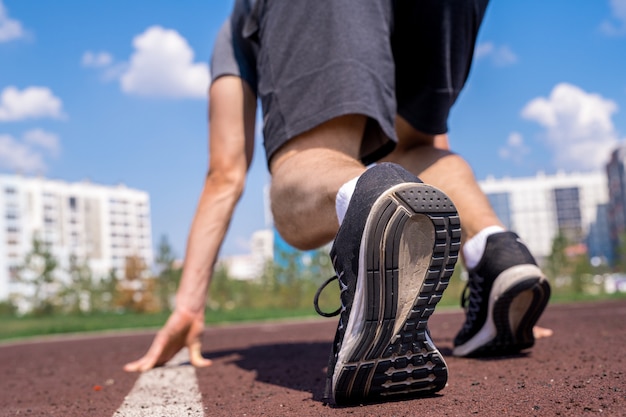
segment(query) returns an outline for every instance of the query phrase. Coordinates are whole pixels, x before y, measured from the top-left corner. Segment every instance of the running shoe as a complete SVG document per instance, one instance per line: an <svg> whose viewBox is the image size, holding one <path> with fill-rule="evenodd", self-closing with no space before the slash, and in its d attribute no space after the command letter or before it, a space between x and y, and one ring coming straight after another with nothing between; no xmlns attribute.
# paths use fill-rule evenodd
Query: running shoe
<svg viewBox="0 0 626 417"><path fill-rule="evenodd" d="M431 395L446 386L448 372L446 362L432 341L426 324L448 284L458 257L461 235L460 220L454 205L442 191L423 183L416 177L396 164L382 163L367 170L360 178L330 253L341 291L340 317L329 361L326 397L339 405L357 404Z"/></svg>
<svg viewBox="0 0 626 417"><path fill-rule="evenodd" d="M453 356L497 356L515 354L534 345L533 327L546 307L550 296L550 285L525 245L514 232L500 232L488 237L483 256L475 268L469 271L468 282L461 301L466 313L466 320L462 328L455 338Z"/></svg>

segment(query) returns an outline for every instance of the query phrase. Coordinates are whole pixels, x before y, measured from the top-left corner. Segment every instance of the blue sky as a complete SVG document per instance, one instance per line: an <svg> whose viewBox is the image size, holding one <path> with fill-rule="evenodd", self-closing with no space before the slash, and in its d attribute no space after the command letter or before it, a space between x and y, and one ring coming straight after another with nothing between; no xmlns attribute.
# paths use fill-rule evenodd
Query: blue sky
<svg viewBox="0 0 626 417"><path fill-rule="evenodd" d="M207 166L207 109L208 65L215 36L231 8L232 1L100 0L0 0L0 172L44 176L69 181L89 180L106 185L123 184L150 192L154 241L166 234L179 257L184 254L186 237ZM468 84L453 109L449 124L451 145L473 165L477 178L531 176L538 172L601 170L611 150L626 137L626 0L530 0L525 2L493 1L487 11ZM246 189L221 254L246 253L250 233L266 226L262 210L264 185L269 181L262 148L258 147Z"/></svg>

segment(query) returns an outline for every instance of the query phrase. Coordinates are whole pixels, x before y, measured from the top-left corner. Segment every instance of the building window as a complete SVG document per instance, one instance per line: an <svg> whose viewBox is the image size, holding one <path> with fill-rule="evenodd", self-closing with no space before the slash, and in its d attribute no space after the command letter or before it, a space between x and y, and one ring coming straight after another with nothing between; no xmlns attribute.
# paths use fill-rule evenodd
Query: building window
<svg viewBox="0 0 626 417"><path fill-rule="evenodd" d="M14 265L10 265L8 269L9 269L9 274L10 282L15 283L15 282L19 282L19 270L18 266Z"/></svg>
<svg viewBox="0 0 626 417"><path fill-rule="evenodd" d="M558 227L560 232L563 233L570 243L581 243L583 239L582 220L580 205L579 190L578 186L569 188L562 188L554 189L554 197Z"/></svg>
<svg viewBox="0 0 626 417"><path fill-rule="evenodd" d="M509 193L505 192L498 193L491 193L487 194L488 199L494 211L497 216L502 222L506 229L513 229L512 221L511 219L510 198Z"/></svg>

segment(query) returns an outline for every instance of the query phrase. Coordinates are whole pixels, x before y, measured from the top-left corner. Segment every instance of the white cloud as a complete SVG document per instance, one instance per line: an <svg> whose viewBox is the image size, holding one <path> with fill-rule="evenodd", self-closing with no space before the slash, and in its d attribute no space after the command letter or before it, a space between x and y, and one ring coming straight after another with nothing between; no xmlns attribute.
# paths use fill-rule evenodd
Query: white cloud
<svg viewBox="0 0 626 417"><path fill-rule="evenodd" d="M62 109L62 101L53 94L51 90L45 87L29 87L21 91L15 87L9 86L4 89L0 95L0 122L17 121L32 118L46 118L63 119L66 117Z"/></svg>
<svg viewBox="0 0 626 417"><path fill-rule="evenodd" d="M2 0L0 0L0 43L7 42L27 36L20 22L16 20L10 18Z"/></svg>
<svg viewBox="0 0 626 417"><path fill-rule="evenodd" d="M506 45L497 46L492 42L484 42L476 46L475 53L475 58L478 60L485 59L489 59L493 65L501 67L515 64L518 60L516 54Z"/></svg>
<svg viewBox="0 0 626 417"><path fill-rule="evenodd" d="M116 81L120 79L122 75L128 71L128 63L124 62L116 62L113 56L108 52L104 51L98 52L86 51L81 58L81 64L83 67L96 69L101 71L101 76L103 81Z"/></svg>
<svg viewBox="0 0 626 417"><path fill-rule="evenodd" d="M508 137L506 146L499 148L499 156L503 159L512 161L517 164L522 164L525 158L530 152L530 148L525 145L523 137L519 132L512 132Z"/></svg>
<svg viewBox="0 0 626 417"><path fill-rule="evenodd" d="M98 68L107 67L111 65L113 61L113 58L111 54L107 52L96 52L88 51L83 54L81 61L81 64L86 67Z"/></svg>
<svg viewBox="0 0 626 417"><path fill-rule="evenodd" d="M42 173L47 169L42 154L27 144L16 140L11 135L0 134L0 169L20 172L21 173Z"/></svg>
<svg viewBox="0 0 626 417"><path fill-rule="evenodd" d="M608 159L611 151L617 144L619 139L612 120L612 116L618 109L616 103L597 94L588 93L576 86L566 83L561 83L554 87L549 97L541 97L531 100L522 111L522 116L527 119L535 121L545 128L544 137L548 146L554 151L554 161L557 168L569 170L585 170L602 168Z"/></svg>
<svg viewBox="0 0 626 417"><path fill-rule="evenodd" d="M177 31L165 29L159 26L152 26L143 33L135 37L133 41L135 52L131 57L127 71L122 74L120 79L122 90L127 93L145 96L155 96L181 98L185 97L198 98L205 98L209 84L209 72L207 63L194 63L194 52L185 39Z"/></svg>
<svg viewBox="0 0 626 417"><path fill-rule="evenodd" d="M481 59L486 57L493 53L494 48L494 44L491 42L486 42L479 44L476 46L474 54L476 59Z"/></svg>
<svg viewBox="0 0 626 417"><path fill-rule="evenodd" d="M610 36L618 36L626 34L626 0L609 0L611 10L612 18L608 19L601 23L600 28L604 33Z"/></svg>
<svg viewBox="0 0 626 417"><path fill-rule="evenodd" d="M53 133L45 131L42 129L34 129L28 131L24 133L24 142L28 145L40 148L49 152L51 156L57 157L60 152L60 144L59 139L57 135Z"/></svg>
<svg viewBox="0 0 626 417"><path fill-rule="evenodd" d="M120 79L122 75L128 71L128 63L124 62L116 62L118 63L113 63L105 68L103 68L102 77L103 81L116 81Z"/></svg>

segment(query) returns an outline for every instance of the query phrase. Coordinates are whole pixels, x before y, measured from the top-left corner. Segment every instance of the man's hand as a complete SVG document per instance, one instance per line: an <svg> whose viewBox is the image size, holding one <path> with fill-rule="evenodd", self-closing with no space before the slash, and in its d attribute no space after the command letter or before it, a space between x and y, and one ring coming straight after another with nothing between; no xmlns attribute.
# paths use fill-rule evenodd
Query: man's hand
<svg viewBox="0 0 626 417"><path fill-rule="evenodd" d="M211 365L212 361L202 357L201 350L201 337L204 327L204 314L194 315L189 312L183 311L176 309L170 316L163 328L158 332L147 353L141 358L135 361L128 363L124 366L124 370L128 372L142 372L164 364L183 348L186 347L189 349L190 361L193 366L200 367L205 367Z"/></svg>

